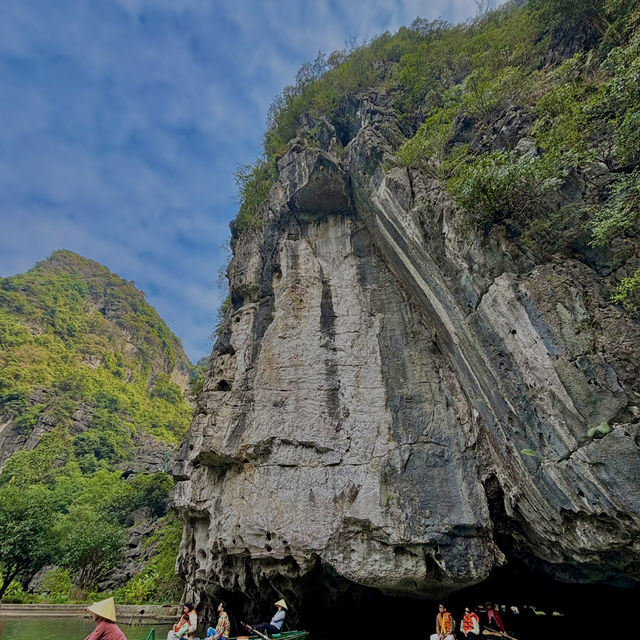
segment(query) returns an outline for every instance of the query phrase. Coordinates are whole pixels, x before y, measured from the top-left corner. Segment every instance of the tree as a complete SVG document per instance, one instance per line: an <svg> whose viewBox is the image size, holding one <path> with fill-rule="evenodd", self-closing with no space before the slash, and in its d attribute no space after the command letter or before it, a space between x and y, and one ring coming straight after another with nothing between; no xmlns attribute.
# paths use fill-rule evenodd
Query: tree
<svg viewBox="0 0 640 640"><path fill-rule="evenodd" d="M478 228L488 231L493 225L509 221L514 225L521 228L526 221L543 215L550 210L548 195L562 183L562 174L552 153L541 156L524 155L518 158L506 151L498 151L483 154L459 169L458 174L449 184L459 206L466 210L472 223Z"/></svg>
<svg viewBox="0 0 640 640"><path fill-rule="evenodd" d="M43 486L21 487L10 484L0 488L0 571L2 575L0 585L0 599L13 579L26 579L45 565L52 555L55 544L53 535L54 505L50 494Z"/></svg>
<svg viewBox="0 0 640 640"><path fill-rule="evenodd" d="M602 38L608 39L615 43L620 41L625 30L627 18L637 10L637 0L529 0L529 8L537 13L540 25L544 27L570 34L580 29L587 33L591 32Z"/></svg>
<svg viewBox="0 0 640 640"><path fill-rule="evenodd" d="M83 588L88 588L95 584L104 574L107 570L118 564L122 559L124 554L125 532L122 526L106 521L97 513L85 507L77 507L70 510L67 520L61 525L63 561L66 566L76 572L76 583Z"/></svg>
<svg viewBox="0 0 640 640"><path fill-rule="evenodd" d="M602 25L599 20L603 20L605 0L582 0L578 3L574 0L529 0L529 7L534 11L538 12L539 18L543 24L557 28L561 26L568 30L582 26L591 27L601 31Z"/></svg>
<svg viewBox="0 0 640 640"><path fill-rule="evenodd" d="M145 474L137 475L132 482L135 493L135 503L136 507L148 507L153 517L160 517L166 514L167 508L169 501L169 493L174 484L172 477L165 473L158 472L151 474Z"/></svg>

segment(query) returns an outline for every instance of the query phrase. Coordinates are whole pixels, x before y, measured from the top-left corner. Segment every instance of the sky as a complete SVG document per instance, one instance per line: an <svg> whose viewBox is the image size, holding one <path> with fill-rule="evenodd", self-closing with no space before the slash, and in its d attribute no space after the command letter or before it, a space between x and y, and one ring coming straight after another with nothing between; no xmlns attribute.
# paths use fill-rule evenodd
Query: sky
<svg viewBox="0 0 640 640"><path fill-rule="evenodd" d="M24 272L57 249L69 249L101 263L142 289L194 361L210 352L217 311L225 292L218 286L218 273L228 259L229 223L238 209L233 174L238 164L251 162L260 154L267 110L274 96L292 81L298 68L318 53L343 48L347 40L356 37L361 41L411 23L416 16L462 21L476 13L476 0L97 0L2 0L0 7L0 277Z"/></svg>

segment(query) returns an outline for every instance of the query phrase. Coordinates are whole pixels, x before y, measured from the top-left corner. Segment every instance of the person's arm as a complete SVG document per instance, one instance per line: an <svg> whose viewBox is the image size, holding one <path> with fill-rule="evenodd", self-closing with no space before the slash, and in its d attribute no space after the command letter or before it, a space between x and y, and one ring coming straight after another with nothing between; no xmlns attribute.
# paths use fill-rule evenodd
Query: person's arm
<svg viewBox="0 0 640 640"><path fill-rule="evenodd" d="M188 631L191 632L195 632L197 628L198 619L197 618L197 614L194 610L189 613L189 620Z"/></svg>
<svg viewBox="0 0 640 640"><path fill-rule="evenodd" d="M88 635L84 640L100 640L104 633L106 624L102 619L96 626L93 632Z"/></svg>

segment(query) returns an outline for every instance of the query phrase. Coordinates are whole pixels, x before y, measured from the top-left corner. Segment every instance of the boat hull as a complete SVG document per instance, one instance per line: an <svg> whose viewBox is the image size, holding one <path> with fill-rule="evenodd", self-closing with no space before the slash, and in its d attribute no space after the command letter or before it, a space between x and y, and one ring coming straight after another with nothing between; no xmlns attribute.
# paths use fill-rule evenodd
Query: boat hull
<svg viewBox="0 0 640 640"><path fill-rule="evenodd" d="M309 636L309 632L305 631L289 631L278 634L267 635L268 639L279 640L304 640ZM249 638L249 640L262 640L260 636L254 635L248 636L239 636L239 638ZM228 640L237 640L237 638L231 638Z"/></svg>

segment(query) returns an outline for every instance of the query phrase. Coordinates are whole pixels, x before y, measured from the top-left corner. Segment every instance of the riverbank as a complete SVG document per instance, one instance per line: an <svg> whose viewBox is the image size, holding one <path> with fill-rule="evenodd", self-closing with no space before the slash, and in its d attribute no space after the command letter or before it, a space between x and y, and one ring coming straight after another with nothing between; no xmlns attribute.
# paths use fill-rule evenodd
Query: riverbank
<svg viewBox="0 0 640 640"><path fill-rule="evenodd" d="M5 618L85 618L89 619L90 615L85 604L74 605L64 604L0 604L0 617ZM180 616L180 607L175 605L116 605L116 614L119 621L131 624L171 624Z"/></svg>

